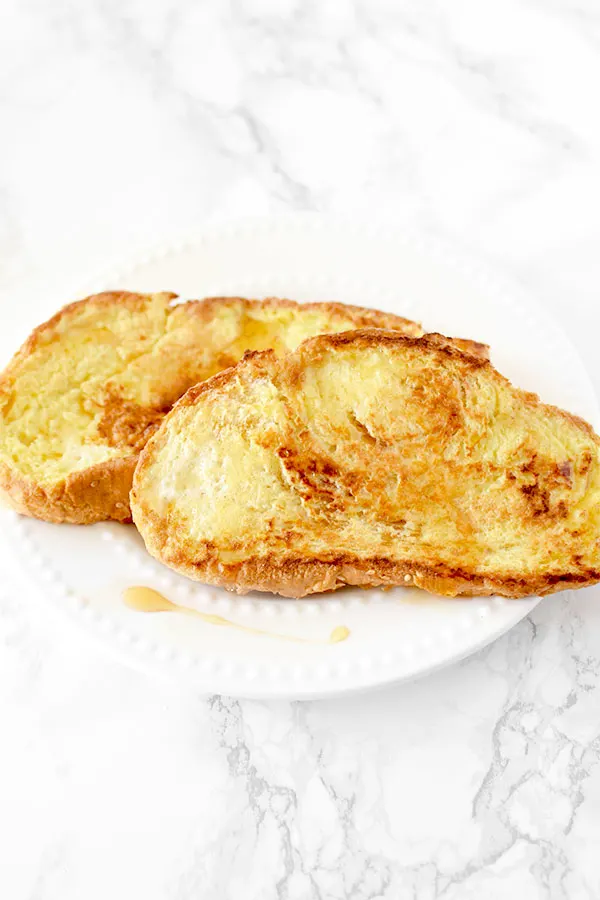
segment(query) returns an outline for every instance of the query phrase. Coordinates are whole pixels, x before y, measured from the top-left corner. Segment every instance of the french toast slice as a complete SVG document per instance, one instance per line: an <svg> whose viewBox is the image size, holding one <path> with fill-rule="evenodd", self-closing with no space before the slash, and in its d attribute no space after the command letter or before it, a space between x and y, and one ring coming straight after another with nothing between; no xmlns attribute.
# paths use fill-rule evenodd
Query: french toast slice
<svg viewBox="0 0 600 900"><path fill-rule="evenodd" d="M35 330L0 377L0 493L19 512L55 522L90 523L107 519L130 521L129 490L139 451L172 404L192 385L236 363L246 350L274 349L278 353L287 352L312 335L368 326L391 328L410 334L423 333L418 324L391 314L335 303L301 304L279 299L256 300L217 298L177 304L172 293L142 294L109 291L70 305Z"/></svg>
<svg viewBox="0 0 600 900"><path fill-rule="evenodd" d="M485 360L458 350L437 334L416 338L375 329L312 338L282 359L269 352L249 355L236 366L189 390L168 415L142 452L134 477L131 499L133 519L153 557L188 577L242 593L259 589L297 598L346 585L373 586L412 585L446 596L498 594L513 598L590 585L600 579L600 440L585 421L539 401L536 395L515 388Z"/></svg>

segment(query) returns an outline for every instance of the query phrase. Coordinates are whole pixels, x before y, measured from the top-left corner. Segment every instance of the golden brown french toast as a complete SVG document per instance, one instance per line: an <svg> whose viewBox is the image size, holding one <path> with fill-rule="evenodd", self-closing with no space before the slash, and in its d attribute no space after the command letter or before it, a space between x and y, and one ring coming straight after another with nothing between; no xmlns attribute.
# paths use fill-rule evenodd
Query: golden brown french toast
<svg viewBox="0 0 600 900"><path fill-rule="evenodd" d="M370 586L411 584L441 595L498 595L517 597L585 586L600 580L600 440L587 423L512 386L489 362L458 350L440 336L408 337L387 331L363 330L309 339L293 353L279 359L272 353L250 354L236 366L189 390L165 419L140 455L131 497L133 517L151 555L188 577L238 591L261 590L297 597L350 585Z"/></svg>
<svg viewBox="0 0 600 900"><path fill-rule="evenodd" d="M0 377L0 492L17 511L55 522L89 523L105 519L130 520L129 491L138 453L171 405L192 385L236 363L246 350L274 349L278 353L287 352L312 335L368 326L391 328L410 334L423 333L420 326L406 319L373 310L333 303L301 304L279 299L255 300L219 298L176 304L171 293L145 294L109 291L68 306L34 331Z"/></svg>

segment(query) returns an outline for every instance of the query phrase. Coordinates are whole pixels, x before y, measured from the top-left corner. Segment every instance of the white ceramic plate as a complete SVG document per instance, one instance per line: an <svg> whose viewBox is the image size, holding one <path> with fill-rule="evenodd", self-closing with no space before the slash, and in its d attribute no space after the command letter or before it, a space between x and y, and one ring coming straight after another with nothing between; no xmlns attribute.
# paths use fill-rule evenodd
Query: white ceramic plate
<svg viewBox="0 0 600 900"><path fill-rule="evenodd" d="M13 574L71 616L79 625L133 665L178 678L200 691L259 697L310 697L337 694L415 677L474 652L513 626L534 607L539 600L505 601L501 599L443 600L412 590L347 590L312 600L292 601L257 595L242 598L183 579L149 558L133 526L101 525L88 527L56 526L4 513L0 525ZM79 295L102 289L173 290L186 298L233 294L255 297L284 296L303 301L339 301L375 307L422 321L427 329L489 342L495 365L517 384L598 424L599 416L593 389L571 344L543 310L441 246L401 233L303 215L210 229L181 244L160 249L88 284ZM122 589L136 584L155 587L173 601L273 635L258 635L177 613L143 614L124 607ZM344 643L326 643L331 631L342 624L351 631ZM275 635L305 638L306 643L285 641Z"/></svg>

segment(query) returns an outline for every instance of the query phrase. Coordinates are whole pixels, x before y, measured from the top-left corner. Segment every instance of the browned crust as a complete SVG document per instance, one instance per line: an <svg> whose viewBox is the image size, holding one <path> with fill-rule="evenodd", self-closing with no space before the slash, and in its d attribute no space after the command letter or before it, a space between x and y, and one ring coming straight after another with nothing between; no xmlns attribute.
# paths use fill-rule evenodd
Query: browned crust
<svg viewBox="0 0 600 900"><path fill-rule="evenodd" d="M434 349L450 358L460 357L472 369L486 369L501 385L508 385L525 405L540 407L550 414L558 414L581 429L600 446L600 438L589 423L584 419L555 406L541 402L537 394L517 388L505 377L499 373L488 359L475 354L467 353L461 348L453 344L453 340L437 333L429 333L416 338L391 331L366 329L325 335L309 339L302 344L298 352L302 354L302 361L299 365L303 368L313 352L327 346L334 347L356 344L357 346L372 347L388 345L408 344L412 346ZM304 357L305 352L309 358Z"/></svg>
<svg viewBox="0 0 600 900"><path fill-rule="evenodd" d="M4 463L0 463L0 489L8 505L21 514L56 523L90 524L111 519L124 522L131 521L128 497L138 456L126 458L117 458L72 473L65 479L46 485L27 479ZM69 304L32 331L0 376L0 394L23 359L33 353L46 334L57 328L63 320L85 306L101 308L121 304L136 310L146 302L147 296L125 291L106 291ZM174 299L177 295L171 292L165 292L167 299Z"/></svg>
<svg viewBox="0 0 600 900"><path fill-rule="evenodd" d="M246 309L297 309L321 311L350 318L356 330L376 328L393 331L400 331L407 336L422 337L424 333L422 325L412 320L379 310L331 301L327 302L311 302L303 303L283 298L270 297L260 300L237 297L212 297L202 300L191 300L186 305L193 308L200 315L208 319L212 313L214 306L233 306L241 302ZM489 345L471 339L440 336L443 341L452 345L461 351L482 359L489 359Z"/></svg>
<svg viewBox="0 0 600 900"><path fill-rule="evenodd" d="M135 310L141 308L149 295L144 295L126 291L107 291L84 298L66 305L45 322L35 328L12 358L0 376L0 391L8 379L10 375L22 360L34 352L44 335L58 326L61 321L85 306L101 308L120 304ZM168 292L162 293L171 300L177 297L176 293Z"/></svg>
<svg viewBox="0 0 600 900"><path fill-rule="evenodd" d="M237 365L193 387L181 398L142 452L134 477L131 499L133 518L151 555L187 577L241 594L251 591L264 591L296 598L349 586L370 587L415 586L435 594L449 597L498 595L514 599L589 586L600 581L600 570L588 568L559 574L490 573L484 576L443 564L435 566L418 560L396 563L385 557L363 559L353 554L336 554L327 559L288 558L283 561L274 554L247 559L236 565L223 564L215 548L206 543L202 548L204 558L200 561L189 559L183 552L165 554L169 536L166 523L147 504L138 488L145 471L150 464L154 446L166 440L169 423L176 410L195 405L204 394L220 391L246 368L258 374L276 365L294 379L312 362L318 360L326 349L346 346L373 347L407 345L430 350L450 358L459 356L473 369L484 369L502 385L511 385L486 359L465 353L438 334L428 334L418 338L380 330L367 329L319 336L305 341L294 354L278 360L272 351L248 353ZM600 438L586 421L557 407L541 403L537 395L510 386L525 406L542 408L552 415L558 414L581 430L600 447Z"/></svg>
<svg viewBox="0 0 600 900"><path fill-rule="evenodd" d="M57 523L89 524L110 519L130 522L129 495L133 473L138 457L138 445L132 442L130 453L73 473L63 480L45 486L28 480L5 464L0 464L0 489L9 505L23 514ZM375 310L338 303L313 303L303 304L287 299L271 298L256 300L234 297L213 297L202 300L191 300L183 305L192 313L209 320L217 307L243 305L247 309L280 308L317 310L349 317L358 328L367 325L373 327L397 328L417 334L423 330L419 324L404 318ZM100 309L120 305L135 309L143 308L150 295L124 291L106 291L66 305L48 320L35 328L0 375L0 394L24 359L33 353L47 334L52 333L61 323L83 307L90 306ZM162 292L168 303L178 296L171 292Z"/></svg>
<svg viewBox="0 0 600 900"><path fill-rule="evenodd" d="M231 297L211 297L200 300L189 301L188 305L207 319L212 315L215 307L234 306L241 303L246 310L283 309L324 312L332 316L337 315L351 319L356 328L374 328L401 329L405 333L419 335L423 333L422 325L412 320L378 310L333 301L325 302L311 302L303 303L285 298L269 297L262 299L254 299Z"/></svg>
<svg viewBox="0 0 600 900"><path fill-rule="evenodd" d="M20 476L3 463L0 463L0 488L9 506L21 514L55 523L90 524L111 519L123 522L131 522L131 516L128 499L137 460L137 455L127 458L118 458L72 473L65 479L47 486L41 485Z"/></svg>
<svg viewBox="0 0 600 900"><path fill-rule="evenodd" d="M268 592L296 599L349 586L365 588L402 586L409 587L414 586L439 596L452 597L466 597L500 595L513 600L535 595L543 596L562 590L573 590L596 584L600 579L600 571L592 569L577 573L540 576L525 578L520 574L480 576L442 565L436 567L416 561L396 564L385 558L360 559L349 554L338 555L328 560L287 559L276 563L268 556L250 559L238 565L226 565L215 559L200 563L165 559L153 543L146 543L147 548L152 555L178 572L194 580L224 588L238 594L245 594L251 591ZM134 510L134 521L140 521Z"/></svg>

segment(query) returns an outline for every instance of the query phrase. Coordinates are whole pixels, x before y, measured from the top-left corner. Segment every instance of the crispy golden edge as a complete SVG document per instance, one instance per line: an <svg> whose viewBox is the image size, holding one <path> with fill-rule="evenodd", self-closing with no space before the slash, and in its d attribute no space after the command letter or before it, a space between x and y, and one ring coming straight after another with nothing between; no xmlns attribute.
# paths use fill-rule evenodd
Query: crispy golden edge
<svg viewBox="0 0 600 900"><path fill-rule="evenodd" d="M387 331L367 329L319 336L305 341L296 352L280 359L271 351L249 353L235 366L191 388L177 403L142 451L134 476L130 501L133 519L151 555L189 578L222 587L240 594L252 591L266 591L293 598L299 598L348 586L372 587L410 585L446 597L499 595L514 599L589 586L600 581L600 571L592 570L576 575L523 577L519 572L478 577L466 571L443 564L432 566L417 560L398 564L384 557L362 559L351 554L337 554L326 560L303 559L279 560L276 554L252 558L238 564L228 565L218 560L218 552L209 552L207 559L200 564L182 554L165 559L163 551L169 538L166 523L145 503L141 482L146 469L151 465L154 450L168 441L171 422L181 408L194 406L205 394L218 392L239 375L242 367L257 375L274 367L292 379L301 377L302 371L320 358L324 350L351 345L357 348L409 345L436 352L442 357L467 356L473 369L484 369L502 386L510 385L524 406L541 408L553 416L557 414L580 429L600 447L600 438L585 420L554 406L541 403L537 395L514 387L486 359L467 354L448 343L445 337L435 333L416 338Z"/></svg>
<svg viewBox="0 0 600 900"><path fill-rule="evenodd" d="M121 305L136 309L143 305L149 295L145 295L124 291L113 292L107 291L68 304L63 307L49 319L34 329L14 355L0 376L0 388L2 388L21 361L35 351L41 338L45 333L54 329L65 319L83 307L88 306L100 308ZM168 299L173 299L178 296L171 292L163 292Z"/></svg>
<svg viewBox="0 0 600 900"><path fill-rule="evenodd" d="M90 524L111 519L124 522L131 521L128 498L137 458L116 459L81 470L54 484L45 486L24 477L4 463L0 463L0 490L7 505L21 514L56 523ZM107 291L66 305L48 320L34 329L0 375L0 392L8 384L22 361L34 352L43 336L57 328L61 322L84 306L109 307L119 304L135 309L144 304L147 296L125 291L113 292ZM173 299L178 295L166 291L167 299Z"/></svg>
<svg viewBox="0 0 600 900"><path fill-rule="evenodd" d="M260 300L234 296L222 297L208 297L202 300L194 300L188 301L188 305L198 310L199 314L208 317L215 307L233 306L242 303L247 310L275 309L310 310L325 312L331 315L337 314L347 318L351 318L357 329L368 327L386 328L390 329L401 328L407 333L422 334L423 330L419 323L397 315L363 307L335 302L312 302L302 303L284 298L270 297ZM474 346L476 342L466 341Z"/></svg>
<svg viewBox="0 0 600 900"><path fill-rule="evenodd" d="M213 297L202 300L188 301L187 305L196 308L199 314L207 318L214 306L231 306L242 302L246 309L284 308L322 311L351 318L357 330L377 328L383 330L399 331L408 336L421 337L425 334L421 324L409 319L374 309L335 302L313 302L301 303L288 299L271 297L260 300L237 297ZM453 346L464 353L483 359L489 359L490 345L471 339L439 335L440 340Z"/></svg>
<svg viewBox="0 0 600 900"><path fill-rule="evenodd" d="M21 514L55 523L88 524L109 520L131 522L128 497L137 460L136 456L128 458L119 458L87 468L71 474L67 478L49 486L44 486L20 476L0 462L0 487L8 506Z"/></svg>
<svg viewBox="0 0 600 900"><path fill-rule="evenodd" d="M118 457L71 474L67 478L46 487L25 478L4 463L0 463L0 492L9 506L23 514L57 523L90 524L105 520L130 521L129 496L133 473L138 457L133 451L130 455ZM234 306L242 302L246 309L278 308L319 310L352 318L358 328L368 325L372 327L399 328L416 334L422 331L420 324L395 315L365 308L337 303L314 303L302 304L291 300L276 298L257 300L234 297L215 297L202 300L192 300L183 304L191 312L209 320L218 307ZM136 309L143 307L150 295L123 291L106 291L66 305L48 320L34 329L0 375L0 392L10 381L22 361L34 352L43 336L57 328L62 322L84 306L92 306L100 309L120 305ZM178 295L170 292L162 292L169 304Z"/></svg>

